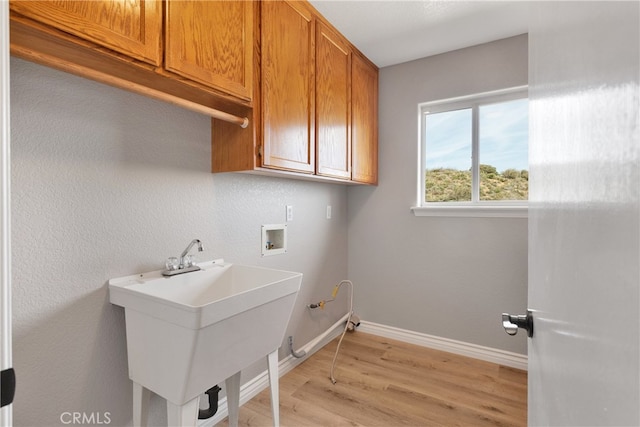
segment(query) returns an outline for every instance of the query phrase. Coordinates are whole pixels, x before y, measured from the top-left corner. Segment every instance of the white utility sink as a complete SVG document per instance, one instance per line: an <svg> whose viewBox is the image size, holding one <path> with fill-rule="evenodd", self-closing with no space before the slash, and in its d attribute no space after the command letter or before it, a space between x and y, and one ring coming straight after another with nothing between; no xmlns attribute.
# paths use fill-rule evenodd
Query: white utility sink
<svg viewBox="0 0 640 427"><path fill-rule="evenodd" d="M227 395L231 389L239 394L240 371L268 354L273 399L277 397L277 351L283 341L287 326L302 279L301 273L229 264L220 259L197 264L202 270L166 277L158 271L109 280L110 302L125 308L129 376L134 383L134 424L145 424L149 390L168 400L169 424L196 425L199 396L213 386L227 380ZM228 395L230 424L237 423L237 396ZM274 424L277 424L277 400L274 407Z"/></svg>

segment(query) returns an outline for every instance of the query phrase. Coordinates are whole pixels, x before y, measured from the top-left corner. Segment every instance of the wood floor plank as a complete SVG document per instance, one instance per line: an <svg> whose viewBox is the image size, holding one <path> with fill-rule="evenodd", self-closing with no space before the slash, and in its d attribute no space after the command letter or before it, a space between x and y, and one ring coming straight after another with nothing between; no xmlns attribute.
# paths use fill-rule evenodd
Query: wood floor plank
<svg viewBox="0 0 640 427"><path fill-rule="evenodd" d="M457 405L472 408L477 408L482 412L513 415L524 412L526 413L526 391L514 397L506 397L490 392L479 390L467 384L444 380L434 377L415 376L414 378L398 375L394 384L388 384L383 388L392 397L391 390L401 391L403 393L417 393L428 398L456 402ZM352 385L358 383L358 369L351 371L342 368L338 377L341 382L345 381ZM373 381L367 377L367 381Z"/></svg>
<svg viewBox="0 0 640 427"><path fill-rule="evenodd" d="M527 375L525 371L362 333L356 332L345 335L334 372L338 384L331 384L329 374L337 343L337 338L280 379L280 418L282 426L428 426L526 426L527 404ZM268 388L240 408L240 426L268 426L272 424L270 408ZM218 426L228 426L226 419Z"/></svg>
<svg viewBox="0 0 640 427"><path fill-rule="evenodd" d="M333 426L358 426L359 424L355 423L351 420L342 417L317 405L313 402L309 402L295 398L281 399L280 406L280 415L282 420L287 420L281 425L298 426L321 426L326 424L326 420L330 419ZM271 425L270 410L270 400L268 395L261 393L250 402L256 405L254 407L259 407L265 414L269 414L268 421L265 425Z"/></svg>

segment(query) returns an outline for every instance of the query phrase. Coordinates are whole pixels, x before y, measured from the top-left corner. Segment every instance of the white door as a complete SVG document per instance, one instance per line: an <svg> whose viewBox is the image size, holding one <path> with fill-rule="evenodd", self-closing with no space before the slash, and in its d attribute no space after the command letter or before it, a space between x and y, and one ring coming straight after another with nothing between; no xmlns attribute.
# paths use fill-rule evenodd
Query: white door
<svg viewBox="0 0 640 427"><path fill-rule="evenodd" d="M529 307L533 312L534 334L529 343L529 424L536 426L561 425L565 426L640 425L640 208L640 88L640 2L537 2L532 7L529 41L530 152L529 275Z"/></svg>
<svg viewBox="0 0 640 427"><path fill-rule="evenodd" d="M0 0L0 139L0 268L0 371L2 371L2 403L8 403L7 395L11 394L7 385L13 383L11 373L12 364L11 341L11 291L10 283L11 279L10 256L10 208L9 204L10 196L10 158L9 145L10 133L9 126L10 122L9 105L9 1ZM12 426L12 404L6 404L0 408L0 426Z"/></svg>

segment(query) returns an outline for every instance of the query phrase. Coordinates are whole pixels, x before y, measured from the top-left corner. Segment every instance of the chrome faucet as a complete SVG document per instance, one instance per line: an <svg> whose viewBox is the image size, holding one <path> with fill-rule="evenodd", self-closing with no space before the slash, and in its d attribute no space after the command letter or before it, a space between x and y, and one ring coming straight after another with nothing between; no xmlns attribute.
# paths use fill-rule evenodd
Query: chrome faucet
<svg viewBox="0 0 640 427"><path fill-rule="evenodd" d="M180 257L180 268L182 268L189 267L194 265L193 261L187 258L188 253L195 244L197 244L197 250L200 252L204 251L203 250L203 246L200 240L199 239L195 239L191 241L187 247L182 253Z"/></svg>
<svg viewBox="0 0 640 427"><path fill-rule="evenodd" d="M170 257L166 262L166 269L161 273L165 276L171 276L200 270L200 267L196 265L192 258L188 254L194 245L196 245L199 252L203 252L203 245L199 239L194 239L189 244L185 250L181 254L179 259L175 257Z"/></svg>

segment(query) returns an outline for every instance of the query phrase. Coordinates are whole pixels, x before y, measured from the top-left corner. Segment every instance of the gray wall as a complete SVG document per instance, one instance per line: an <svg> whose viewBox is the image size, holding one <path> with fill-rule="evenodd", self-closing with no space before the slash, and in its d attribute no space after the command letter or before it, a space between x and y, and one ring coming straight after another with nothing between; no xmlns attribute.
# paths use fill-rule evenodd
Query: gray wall
<svg viewBox="0 0 640 427"><path fill-rule="evenodd" d="M110 413L111 425L131 424L131 384L128 379L123 309L108 303L107 279L161 268L166 257L179 254L192 238L200 238L206 246L200 260L224 257L227 261L301 271L304 279L289 329L301 347L346 313L346 295L322 312L310 313L304 306L312 300L330 297L334 284L347 277L347 194L344 186L243 175L212 175L210 171L210 121L207 117L18 59L11 58L13 300L14 364L19 379L13 417L16 426L59 426L62 412ZM294 220L288 224L288 254L260 258L261 224L284 223L286 204L294 205ZM166 425L164 399L152 399L151 424ZM245 381L267 368L262 361L242 373ZM333 219L325 219L327 204L333 207ZM286 346L281 351L281 358L287 353Z"/></svg>
<svg viewBox="0 0 640 427"><path fill-rule="evenodd" d="M415 217L409 209L416 204L417 184L418 103L472 94L527 84L527 36L523 35L381 69L380 73L379 124L379 186L375 188L349 188L349 275L356 285L355 303L357 312L365 320L465 342L526 354L526 335L508 337L501 326L500 313L524 313L527 306L527 219L486 218Z"/></svg>

